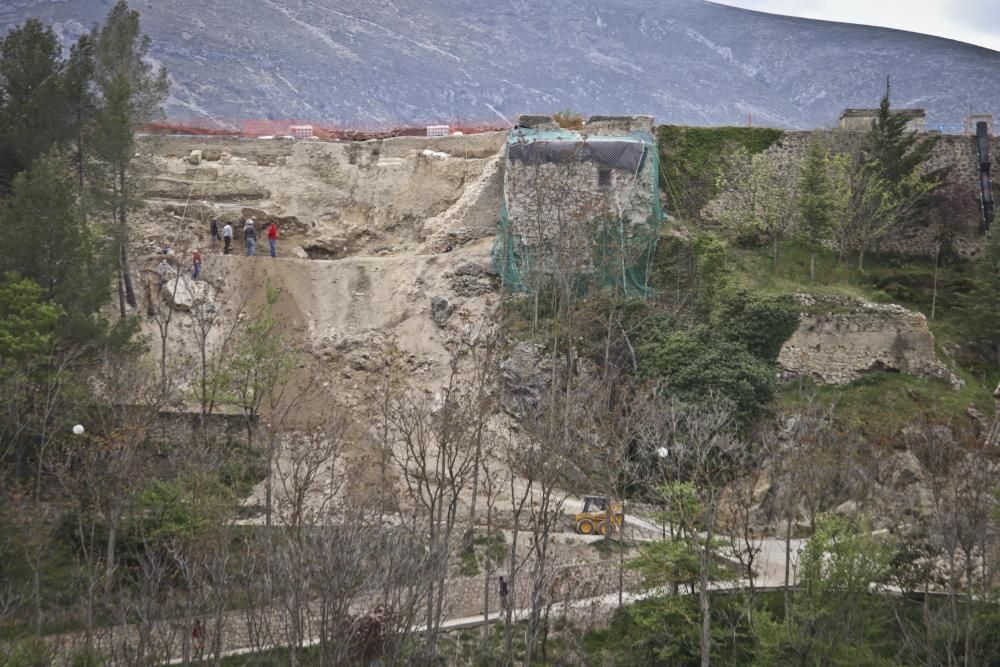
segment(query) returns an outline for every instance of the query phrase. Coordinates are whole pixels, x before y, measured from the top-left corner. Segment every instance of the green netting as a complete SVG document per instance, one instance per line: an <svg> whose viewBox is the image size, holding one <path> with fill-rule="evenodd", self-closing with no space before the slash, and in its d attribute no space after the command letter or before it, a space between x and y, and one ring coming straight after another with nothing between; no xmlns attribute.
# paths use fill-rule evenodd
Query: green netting
<svg viewBox="0 0 1000 667"><path fill-rule="evenodd" d="M638 131L627 136L585 136L567 130L535 130L518 128L508 138L505 177L512 178L511 147L518 146L518 159L525 161L525 143L544 142L528 159L538 162L560 162L564 164L569 160L596 162L599 167L619 167L617 197L625 200L621 210L629 210L631 215L601 216L574 222L574 234L587 237L572 239L573 249L579 256L573 276L561 276L571 280L577 291L584 292L593 288L614 288L629 296L649 294L650 290L648 282L664 215L660 205L658 151L653 135ZM525 233L526 221L512 220L509 208L508 184L506 180L497 231L492 250L492 261L506 288L514 292L530 293L540 289L551 280L559 251L555 243L545 237L532 239ZM641 146L641 156L634 174L624 169L635 163L636 146ZM544 184L520 183L520 187L545 188ZM563 150L562 142L576 146L572 152ZM541 198L548 196L544 190L531 193ZM561 224L554 219L544 221L547 226ZM589 185L580 183L581 198ZM637 220L636 210L641 212L645 219Z"/></svg>

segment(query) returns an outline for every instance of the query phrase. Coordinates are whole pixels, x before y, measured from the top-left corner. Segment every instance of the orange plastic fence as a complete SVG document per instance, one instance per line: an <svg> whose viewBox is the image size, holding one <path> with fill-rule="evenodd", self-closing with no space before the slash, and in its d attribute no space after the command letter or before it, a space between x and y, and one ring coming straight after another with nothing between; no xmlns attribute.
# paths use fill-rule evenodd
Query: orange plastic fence
<svg viewBox="0 0 1000 667"><path fill-rule="evenodd" d="M190 120L169 120L146 124L139 129L143 133L160 135L223 136L254 138L268 136L292 136L291 126L312 125L314 137L325 140L363 140L401 136L426 136L426 126L446 123L429 122L422 124L384 126L356 124L352 125L337 125L329 123L292 120L241 119L204 121ZM470 134L497 131L504 131L510 128L468 121L448 122L451 132Z"/></svg>

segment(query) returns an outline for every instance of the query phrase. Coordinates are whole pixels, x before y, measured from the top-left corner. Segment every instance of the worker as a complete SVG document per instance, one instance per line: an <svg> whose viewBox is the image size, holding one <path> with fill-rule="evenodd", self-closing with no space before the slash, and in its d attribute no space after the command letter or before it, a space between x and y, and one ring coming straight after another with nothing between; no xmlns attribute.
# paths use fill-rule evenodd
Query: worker
<svg viewBox="0 0 1000 667"><path fill-rule="evenodd" d="M212 218L210 225L210 241L214 244L220 239L218 223L218 218Z"/></svg>
<svg viewBox="0 0 1000 667"><path fill-rule="evenodd" d="M200 276L201 270L202 260L202 256L199 250L195 249L192 254L192 259L193 269L192 276L194 280L198 280Z"/></svg>
<svg viewBox="0 0 1000 667"><path fill-rule="evenodd" d="M272 221L267 230L267 235L269 244L270 256L275 259L276 256L276 251L277 229L276 223Z"/></svg>
<svg viewBox="0 0 1000 667"><path fill-rule="evenodd" d="M224 243L224 254L226 255L230 254L231 246L233 238L233 229L231 225L227 222L224 226L222 230L222 235Z"/></svg>
<svg viewBox="0 0 1000 667"><path fill-rule="evenodd" d="M254 256L255 252L256 234L254 226L254 221L251 217L247 221L243 229L243 233L246 249L246 256Z"/></svg>

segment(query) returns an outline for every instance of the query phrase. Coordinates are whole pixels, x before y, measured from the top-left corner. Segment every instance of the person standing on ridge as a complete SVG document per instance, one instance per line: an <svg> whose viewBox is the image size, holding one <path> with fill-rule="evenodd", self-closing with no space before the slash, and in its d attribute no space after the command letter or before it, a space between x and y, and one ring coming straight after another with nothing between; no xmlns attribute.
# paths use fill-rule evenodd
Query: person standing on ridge
<svg viewBox="0 0 1000 667"><path fill-rule="evenodd" d="M227 222L224 226L222 230L222 235L224 243L224 248L223 250L225 255L230 254L231 246L233 238L233 229L231 225Z"/></svg>
<svg viewBox="0 0 1000 667"><path fill-rule="evenodd" d="M212 218L210 225L210 239L213 245L220 239L218 223L218 218Z"/></svg>
<svg viewBox="0 0 1000 667"><path fill-rule="evenodd" d="M243 229L243 233L246 249L246 256L254 256L255 252L256 234L254 226L254 221L251 217L247 221Z"/></svg>
<svg viewBox="0 0 1000 667"><path fill-rule="evenodd" d="M202 256L199 250L195 249L192 254L193 270L192 275L193 279L198 280L200 276L201 270L202 260Z"/></svg>
<svg viewBox="0 0 1000 667"><path fill-rule="evenodd" d="M268 228L267 233L269 245L270 255L272 258L276 258L276 252L277 228L276 223L272 221Z"/></svg>

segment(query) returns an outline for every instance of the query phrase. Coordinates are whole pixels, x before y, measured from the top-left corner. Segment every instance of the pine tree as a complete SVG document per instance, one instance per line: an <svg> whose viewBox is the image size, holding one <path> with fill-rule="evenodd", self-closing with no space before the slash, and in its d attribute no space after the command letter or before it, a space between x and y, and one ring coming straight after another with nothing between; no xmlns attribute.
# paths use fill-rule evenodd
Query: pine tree
<svg viewBox="0 0 1000 667"><path fill-rule="evenodd" d="M875 163L882 177L890 183L898 186L910 175L919 169L930 157L938 137L930 136L922 138L907 128L908 120L905 116L891 111L888 94L881 99L879 111L865 140L863 151L866 159Z"/></svg>
<svg viewBox="0 0 1000 667"><path fill-rule="evenodd" d="M65 67L63 79L63 88L66 101L67 125L71 134L70 139L76 149L75 164L81 190L85 185L85 170L88 154L86 149L96 110L96 101L92 87L94 74L93 38L85 33L72 47Z"/></svg>
<svg viewBox="0 0 1000 667"><path fill-rule="evenodd" d="M137 304L129 267L128 244L128 214L142 202L133 163L135 151L135 129L157 115L169 89L169 83L165 69L154 70L147 60L151 44L149 37L141 34L138 12L129 9L127 0L119 0L110 12L104 25L93 30L94 78L99 95L99 105L95 117L93 152L99 163L97 194L107 210L112 221L112 236L117 247L119 305L122 318L127 314L126 303L134 308Z"/></svg>
<svg viewBox="0 0 1000 667"><path fill-rule="evenodd" d="M990 346L1000 365L1000 235L995 234L987 242L975 262L973 274L974 286L966 298L965 309L968 320L979 341Z"/></svg>
<svg viewBox="0 0 1000 667"><path fill-rule="evenodd" d="M823 244L831 238L833 232L832 203L831 187L828 170L828 154L824 145L819 140L813 140L802 166L799 188L799 218L798 234L810 251L810 281L815 281L815 262L816 254Z"/></svg>
<svg viewBox="0 0 1000 667"><path fill-rule="evenodd" d="M0 212L0 271L14 271L37 282L44 291L45 298L61 306L70 317L70 322L77 329L108 300L108 277L103 268L107 263L98 255L97 242L85 221L80 201L80 192L68 159L54 151L35 160L30 169L16 177L5 207Z"/></svg>
<svg viewBox="0 0 1000 667"><path fill-rule="evenodd" d="M65 131L64 117L65 105L61 83L63 65L59 41L52 29L33 19L12 30L0 42L0 184L9 183L17 173L28 168L33 160L43 154L64 137Z"/></svg>

